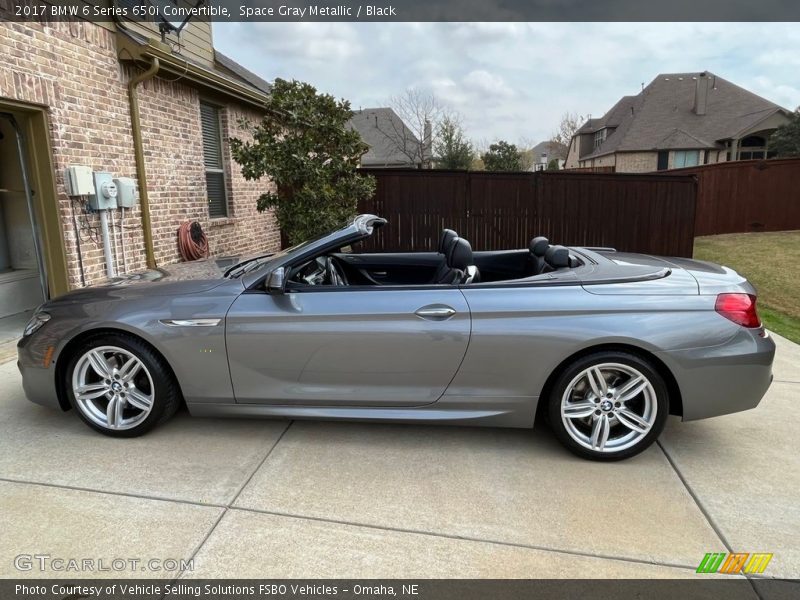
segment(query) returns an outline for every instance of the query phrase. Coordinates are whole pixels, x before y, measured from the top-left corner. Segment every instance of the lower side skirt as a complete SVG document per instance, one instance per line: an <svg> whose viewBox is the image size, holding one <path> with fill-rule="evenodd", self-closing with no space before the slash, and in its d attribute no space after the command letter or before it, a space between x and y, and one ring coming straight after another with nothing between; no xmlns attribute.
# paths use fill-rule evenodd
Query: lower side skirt
<svg viewBox="0 0 800 600"><path fill-rule="evenodd" d="M282 405L186 402L190 415L204 417L270 418L325 420L367 421L401 423L431 423L447 425L502 427L515 428L533 428L538 397L506 397L502 398L468 397L445 397L433 404L416 408L368 407L317 407Z"/></svg>

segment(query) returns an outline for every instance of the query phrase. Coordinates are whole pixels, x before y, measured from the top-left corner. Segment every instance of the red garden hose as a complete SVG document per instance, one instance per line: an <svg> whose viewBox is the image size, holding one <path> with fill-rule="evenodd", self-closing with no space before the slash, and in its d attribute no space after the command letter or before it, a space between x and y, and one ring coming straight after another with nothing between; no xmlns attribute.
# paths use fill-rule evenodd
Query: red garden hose
<svg viewBox="0 0 800 600"><path fill-rule="evenodd" d="M186 222L181 224L178 230L178 242L179 252L185 261L192 261L208 257L209 253L208 240L199 222Z"/></svg>

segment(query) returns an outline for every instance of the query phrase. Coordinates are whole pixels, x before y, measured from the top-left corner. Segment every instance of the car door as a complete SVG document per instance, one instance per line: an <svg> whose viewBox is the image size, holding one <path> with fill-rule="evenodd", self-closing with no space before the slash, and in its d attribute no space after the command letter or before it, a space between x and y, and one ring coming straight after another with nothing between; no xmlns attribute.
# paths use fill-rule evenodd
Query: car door
<svg viewBox="0 0 800 600"><path fill-rule="evenodd" d="M316 406L421 406L437 401L455 375L465 354L470 334L470 313L463 294L456 288L433 286L403 289L386 286L366 288L310 286L299 291L288 290L283 293L249 292L242 294L233 304L226 318L226 341L234 392L238 403Z"/></svg>

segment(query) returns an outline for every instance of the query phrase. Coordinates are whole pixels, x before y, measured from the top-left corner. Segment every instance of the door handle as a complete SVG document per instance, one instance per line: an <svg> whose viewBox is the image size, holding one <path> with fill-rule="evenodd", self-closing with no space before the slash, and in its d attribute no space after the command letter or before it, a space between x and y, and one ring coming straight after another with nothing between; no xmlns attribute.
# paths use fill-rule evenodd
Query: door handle
<svg viewBox="0 0 800 600"><path fill-rule="evenodd" d="M456 314L456 310L449 306L443 305L431 305L420 308L414 313L423 319L437 321L447 320Z"/></svg>

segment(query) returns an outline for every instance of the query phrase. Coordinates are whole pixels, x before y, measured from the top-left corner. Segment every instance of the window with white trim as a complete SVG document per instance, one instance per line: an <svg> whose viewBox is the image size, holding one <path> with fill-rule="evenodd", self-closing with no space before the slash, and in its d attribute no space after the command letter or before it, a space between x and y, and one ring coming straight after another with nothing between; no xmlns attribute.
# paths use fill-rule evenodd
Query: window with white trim
<svg viewBox="0 0 800 600"><path fill-rule="evenodd" d="M699 165L699 150L687 150L685 151L675 151L673 158L673 168L690 167Z"/></svg>
<svg viewBox="0 0 800 600"><path fill-rule="evenodd" d="M751 136L748 136L742 139L739 144L739 160L762 159L770 157L767 148L767 140L763 137L755 135Z"/></svg>
<svg viewBox="0 0 800 600"><path fill-rule="evenodd" d="M594 133L594 148L596 149L600 147L605 140L607 136L607 129L604 128Z"/></svg>

